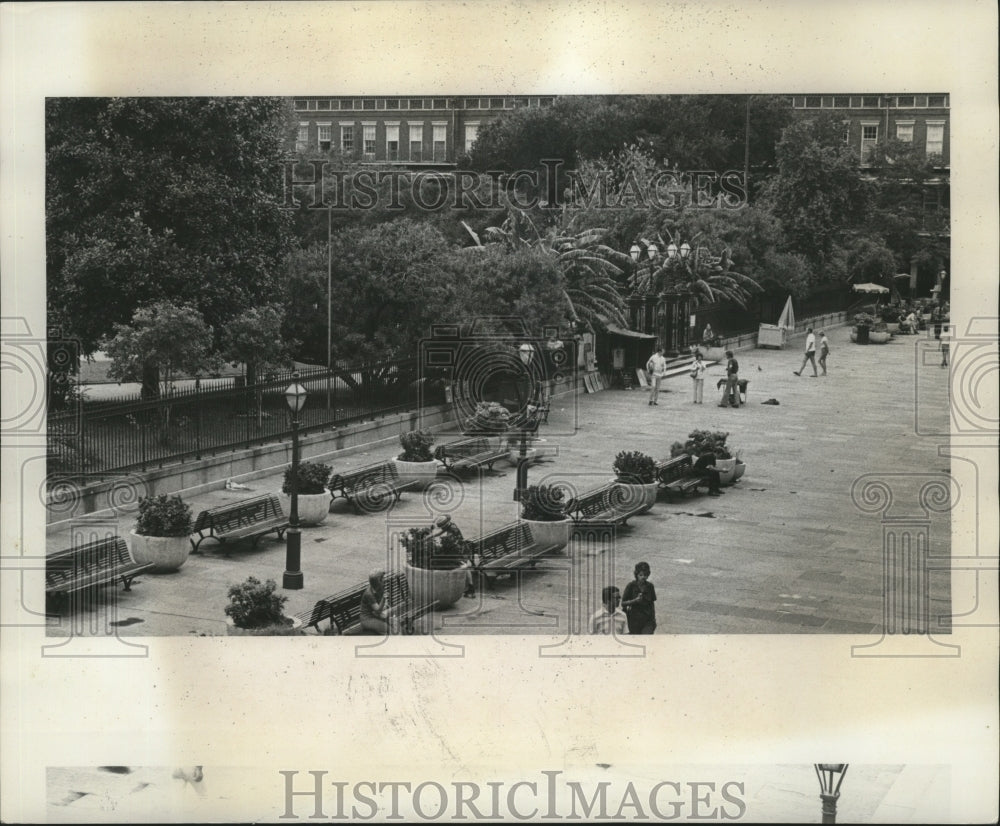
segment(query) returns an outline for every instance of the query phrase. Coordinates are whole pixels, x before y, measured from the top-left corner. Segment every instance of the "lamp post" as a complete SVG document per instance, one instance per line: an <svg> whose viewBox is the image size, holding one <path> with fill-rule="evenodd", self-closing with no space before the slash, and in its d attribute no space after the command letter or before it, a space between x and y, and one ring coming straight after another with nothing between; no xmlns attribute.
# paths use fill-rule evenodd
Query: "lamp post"
<svg viewBox="0 0 1000 826"><path fill-rule="evenodd" d="M291 496L291 509L286 537L286 569L283 575L283 588L294 590L302 589L304 585L304 577L300 569L301 561L301 538L298 521L298 479L299 457L299 415L306 401L307 391L299 382L299 372L294 372L293 382L286 390L284 395L291 412L292 437Z"/></svg>
<svg viewBox="0 0 1000 826"><path fill-rule="evenodd" d="M516 486L514 492L514 501L521 501L527 488L527 471L528 467L527 444L527 420L521 428L519 450L516 474ZM534 400L531 365L534 354L534 348L529 342L524 342L518 350L518 354L525 367L528 376L530 397L529 398L527 414L530 418L531 413L530 409Z"/></svg>
<svg viewBox="0 0 1000 826"><path fill-rule="evenodd" d="M814 764L821 790L822 812L822 824L836 824L836 808L841 786L849 764Z"/></svg>

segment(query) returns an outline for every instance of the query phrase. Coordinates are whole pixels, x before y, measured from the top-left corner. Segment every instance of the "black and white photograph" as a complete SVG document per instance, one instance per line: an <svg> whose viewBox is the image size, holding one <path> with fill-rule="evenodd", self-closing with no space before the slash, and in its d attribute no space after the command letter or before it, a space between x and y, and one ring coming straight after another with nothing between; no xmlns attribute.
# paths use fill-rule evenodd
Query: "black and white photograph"
<svg viewBox="0 0 1000 826"><path fill-rule="evenodd" d="M951 15L925 4L854 7L665 3L440 2L5 5L3 260L3 718L2 778L18 784L3 820L219 822L284 818L463 820L574 819L823 822L850 822L988 822L996 818L997 628L998 262L996 9L966 0Z"/></svg>

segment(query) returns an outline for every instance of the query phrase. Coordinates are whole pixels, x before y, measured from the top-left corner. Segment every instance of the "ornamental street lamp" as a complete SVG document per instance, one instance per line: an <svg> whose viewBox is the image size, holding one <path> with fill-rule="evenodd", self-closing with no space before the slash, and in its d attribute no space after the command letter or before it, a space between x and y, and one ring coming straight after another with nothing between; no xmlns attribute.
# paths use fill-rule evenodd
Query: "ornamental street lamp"
<svg viewBox="0 0 1000 826"><path fill-rule="evenodd" d="M836 824L836 808L841 786L849 764L814 764L821 789L822 813L822 824Z"/></svg>
<svg viewBox="0 0 1000 826"><path fill-rule="evenodd" d="M283 588L294 590L302 589L304 585L304 577L300 569L301 559L301 538L298 520L298 479L299 457L299 415L306 401L307 391L299 382L299 372L294 372L293 382L286 390L284 395L291 412L292 438L292 456L290 493L291 507L288 529L286 535L286 569L283 576Z"/></svg>

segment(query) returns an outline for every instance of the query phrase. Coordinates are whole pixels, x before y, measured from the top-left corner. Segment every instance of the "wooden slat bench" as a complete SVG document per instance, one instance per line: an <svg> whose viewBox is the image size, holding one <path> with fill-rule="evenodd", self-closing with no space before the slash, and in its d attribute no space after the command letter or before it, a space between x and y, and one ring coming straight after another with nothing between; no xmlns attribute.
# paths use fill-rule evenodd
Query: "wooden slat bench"
<svg viewBox="0 0 1000 826"><path fill-rule="evenodd" d="M529 568L534 568L540 557L561 547L557 544L544 545L536 542L532 536L529 525L523 522L519 522L506 525L481 537L469 540L470 548L474 561L474 570L481 580L494 578L499 574L508 573Z"/></svg>
<svg viewBox="0 0 1000 826"><path fill-rule="evenodd" d="M665 491L669 498L675 495L683 495L696 491L698 487L708 487L708 483L703 477L690 475L693 468L693 460L689 454L680 454L679 456L657 463L657 480L661 490Z"/></svg>
<svg viewBox="0 0 1000 826"><path fill-rule="evenodd" d="M340 474L334 474L329 484L329 488L334 500L342 497L348 501L356 513L381 511L386 509L399 499L403 491L419 484L418 480L404 481L400 479L394 463L387 461Z"/></svg>
<svg viewBox="0 0 1000 826"><path fill-rule="evenodd" d="M630 517L649 509L643 498L637 497L633 500L629 495L626 487L618 482L612 482L604 486L584 494L570 501L567 505L566 512L577 524L600 523L611 523L625 526Z"/></svg>
<svg viewBox="0 0 1000 826"><path fill-rule="evenodd" d="M194 524L191 540L194 551L198 551L200 543L210 538L222 544L230 540L235 541L251 538L254 545L266 534L276 531L279 541L288 526L288 521L284 514L278 497L272 494L258 497L201 511Z"/></svg>
<svg viewBox="0 0 1000 826"><path fill-rule="evenodd" d="M151 563L141 564L133 560L124 537L112 536L56 552L46 557L46 594L55 597L64 597L74 592L106 585L120 579L126 591L130 590L131 582L141 573L155 566Z"/></svg>
<svg viewBox="0 0 1000 826"><path fill-rule="evenodd" d="M333 634L352 635L365 634L360 625L361 599L367 587L366 582L317 601L312 608L292 616L295 627L312 628L320 632L319 623L326 621L330 623L328 631ZM435 603L419 605L413 604L405 574L401 572L388 572L384 581L386 600L390 617L398 622L398 627L403 634L413 634L415 630L414 622L431 611Z"/></svg>
<svg viewBox="0 0 1000 826"><path fill-rule="evenodd" d="M440 445L435 449L435 458L442 462L447 470L462 471L474 470L485 465L490 472L495 461L509 456L510 449L505 445L505 438L499 448L486 437L482 436L464 439Z"/></svg>

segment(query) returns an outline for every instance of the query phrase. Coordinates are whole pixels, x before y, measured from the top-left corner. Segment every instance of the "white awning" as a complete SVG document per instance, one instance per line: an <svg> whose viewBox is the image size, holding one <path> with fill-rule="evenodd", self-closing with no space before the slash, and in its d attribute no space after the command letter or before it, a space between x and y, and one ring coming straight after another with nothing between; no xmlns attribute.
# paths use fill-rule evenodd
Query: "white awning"
<svg viewBox="0 0 1000 826"><path fill-rule="evenodd" d="M655 335L647 334L632 330L622 328L612 323L605 323L607 334L637 339L648 340L657 338Z"/></svg>

